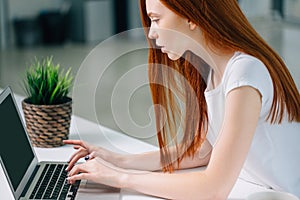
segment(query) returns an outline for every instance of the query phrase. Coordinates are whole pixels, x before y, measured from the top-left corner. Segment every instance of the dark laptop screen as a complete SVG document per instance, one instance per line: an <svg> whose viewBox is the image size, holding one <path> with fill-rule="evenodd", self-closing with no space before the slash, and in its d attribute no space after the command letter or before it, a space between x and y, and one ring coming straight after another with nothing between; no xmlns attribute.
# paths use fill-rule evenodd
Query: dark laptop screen
<svg viewBox="0 0 300 200"><path fill-rule="evenodd" d="M21 120L15 107L11 94L9 94L7 98L0 104L0 132L1 136L0 143L0 153L1 157L11 181L13 187L15 191L18 186L28 167L34 158L34 153L33 153L25 131L24 131Z"/></svg>

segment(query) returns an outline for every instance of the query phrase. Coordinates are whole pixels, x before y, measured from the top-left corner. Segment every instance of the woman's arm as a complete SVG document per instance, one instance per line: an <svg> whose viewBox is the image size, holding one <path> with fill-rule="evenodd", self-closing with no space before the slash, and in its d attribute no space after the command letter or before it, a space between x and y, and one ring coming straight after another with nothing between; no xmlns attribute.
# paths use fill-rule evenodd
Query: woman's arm
<svg viewBox="0 0 300 200"><path fill-rule="evenodd" d="M222 128L217 143L213 149L210 161L205 171L182 174L168 174L150 173L142 175L132 174L127 174L122 186L137 190L140 192L170 199L226 199L237 179L247 155L249 149L251 144L258 120L261 108L261 98L259 92L251 87L241 87L230 92L226 99L225 114Z"/></svg>
<svg viewBox="0 0 300 200"><path fill-rule="evenodd" d="M129 169L141 170L150 171L154 171L161 170L160 157L160 152L158 151L151 151L153 152L148 152L140 154L135 154L121 155L117 156L114 160L108 161L120 168ZM206 139L201 146L197 151L194 157L188 157L184 158L180 164L180 169L192 168L202 166L204 166L208 164L210 157L212 148L210 144Z"/></svg>
<svg viewBox="0 0 300 200"><path fill-rule="evenodd" d="M209 163L206 170L194 172L178 174L172 174L152 172L136 172L122 169L107 165L95 159L81 165L77 165L70 171L68 179L71 183L79 179L86 179L116 187L125 188L129 188L147 194L170 199L226 199L237 179L247 155L257 124L261 108L261 97L258 91L250 87L241 87L230 91L226 98L225 114L218 141L212 151Z"/></svg>
<svg viewBox="0 0 300 200"><path fill-rule="evenodd" d="M148 152L140 154L121 154L113 152L103 148L94 146L86 142L78 140L65 140L64 143L67 144L72 144L77 151L72 155L70 159L68 168L65 170L70 171L75 164L79 159L88 155L91 157L98 157L120 168L127 169L139 170L152 171L156 171L161 170L160 158L160 154L159 150L155 151ZM180 165L180 169L190 168L202 166L207 165L211 154L211 146L207 140L200 147L193 158L191 157L187 157L183 159Z"/></svg>

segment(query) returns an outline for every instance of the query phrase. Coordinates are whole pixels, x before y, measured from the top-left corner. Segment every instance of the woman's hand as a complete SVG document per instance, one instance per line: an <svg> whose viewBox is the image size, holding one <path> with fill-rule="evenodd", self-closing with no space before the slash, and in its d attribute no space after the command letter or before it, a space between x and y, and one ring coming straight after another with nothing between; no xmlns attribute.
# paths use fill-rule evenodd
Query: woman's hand
<svg viewBox="0 0 300 200"><path fill-rule="evenodd" d="M69 184L73 184L77 180L85 179L86 180L90 180L94 182L99 183L118 188L122 188L122 180L126 177L126 173L121 173L122 169L118 168L110 163L98 157L97 157L82 164L79 164L73 167L73 169L69 172L67 180L68 180Z"/></svg>
<svg viewBox="0 0 300 200"><path fill-rule="evenodd" d="M108 157L112 159L115 154L115 153L109 151L103 148L92 145L84 141L80 140L64 140L63 142L66 144L74 145L73 148L77 150L70 158L68 162L70 163L66 169L68 171L70 171L78 160L88 155L89 155L89 159L92 159L96 157L99 157L103 159L109 158Z"/></svg>

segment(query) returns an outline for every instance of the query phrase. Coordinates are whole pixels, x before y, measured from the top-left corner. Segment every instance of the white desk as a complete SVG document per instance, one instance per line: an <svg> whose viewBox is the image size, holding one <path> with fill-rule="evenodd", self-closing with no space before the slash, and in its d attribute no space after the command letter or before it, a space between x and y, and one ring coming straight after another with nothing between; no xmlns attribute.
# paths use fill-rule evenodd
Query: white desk
<svg viewBox="0 0 300 200"><path fill-rule="evenodd" d="M77 116L73 116L71 122L70 139L81 139L89 142L109 149L115 151L122 153L140 153L158 149L156 147L120 133L104 127L97 124L84 119ZM64 146L56 148L34 148L40 162L41 161L53 160L56 161L67 161L69 157L74 151L72 146ZM240 173L243 178L239 178L232 191L228 199L234 200L238 200L245 199L246 196L254 192L258 191L262 191L267 190L259 185L248 183L250 182L243 180L248 178L246 174ZM119 194L115 194L115 196L121 196L116 199L128 200L138 200L159 199L157 198L151 197L131 191L125 190L121 190ZM1 167L0 168L0 193L1 199L9 200L13 200L13 197ZM16 98L19 108L21 108L21 103L22 97L16 95ZM193 170L199 170L198 168Z"/></svg>

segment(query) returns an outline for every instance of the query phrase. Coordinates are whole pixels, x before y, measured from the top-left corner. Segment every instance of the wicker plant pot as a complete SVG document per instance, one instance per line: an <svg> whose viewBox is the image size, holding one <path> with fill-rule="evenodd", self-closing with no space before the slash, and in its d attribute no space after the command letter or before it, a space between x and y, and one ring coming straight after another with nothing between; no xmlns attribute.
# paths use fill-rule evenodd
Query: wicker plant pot
<svg viewBox="0 0 300 200"><path fill-rule="evenodd" d="M72 109L72 99L67 97L66 103L61 104L57 105L36 105L28 103L28 99L24 99L22 102L22 106L23 110L28 134L33 146L38 147L42 147L47 148L56 147L64 145L62 140L68 139L71 119Z"/></svg>

